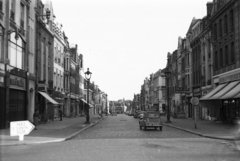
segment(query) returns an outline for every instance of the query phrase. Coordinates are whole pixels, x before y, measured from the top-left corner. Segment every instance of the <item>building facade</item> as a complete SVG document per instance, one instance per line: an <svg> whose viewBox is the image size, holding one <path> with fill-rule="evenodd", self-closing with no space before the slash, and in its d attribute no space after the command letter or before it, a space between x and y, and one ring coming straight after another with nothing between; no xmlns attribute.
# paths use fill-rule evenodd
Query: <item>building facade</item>
<svg viewBox="0 0 240 161"><path fill-rule="evenodd" d="M57 25L59 24L55 22L53 22L53 26L54 42L54 69L53 82L54 88L53 95L53 99L57 101L58 102L58 106L54 106L54 116L55 118L58 117L58 110L60 107L62 111L65 111L64 102L65 91L64 88L64 68L65 52L65 48L66 48L63 31L61 31L61 25ZM65 114L65 112L62 113Z"/></svg>
<svg viewBox="0 0 240 161"><path fill-rule="evenodd" d="M214 0L210 19L212 27L211 30L211 39L213 50L213 79L214 89L210 92L200 99L203 106L204 106L210 109L210 116L212 120L220 120L230 122L240 118L240 108L239 103L240 93L239 89L240 71L240 62L239 58L240 50L240 36L239 27L240 9L239 11L240 3L238 0L228 0L222 1L218 0Z"/></svg>

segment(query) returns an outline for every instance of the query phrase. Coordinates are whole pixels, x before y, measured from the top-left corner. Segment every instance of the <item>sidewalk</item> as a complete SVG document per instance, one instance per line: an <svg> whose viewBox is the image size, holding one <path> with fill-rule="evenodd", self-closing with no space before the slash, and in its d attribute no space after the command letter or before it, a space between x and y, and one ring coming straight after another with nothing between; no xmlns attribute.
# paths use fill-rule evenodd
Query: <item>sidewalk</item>
<svg viewBox="0 0 240 161"><path fill-rule="evenodd" d="M83 117L69 118L63 118L63 121L56 120L51 122L52 121L50 121L45 124L41 124L37 126L37 130L33 130L29 135L24 136L24 140L23 141L19 141L19 137L17 136L11 137L10 134L10 129L4 129L0 130L0 146L11 145L19 145L34 144L45 143L54 142L58 142L68 140L70 139L79 133L93 126L102 120L104 117L100 119L98 115L92 115L91 114L90 119L91 124L84 124L87 118Z"/></svg>
<svg viewBox="0 0 240 161"><path fill-rule="evenodd" d="M204 137L216 139L229 140L233 140L233 136L240 130L240 125L223 124L223 123L218 121L198 120L196 121L197 127L197 129L195 129L195 123L194 119L191 118L183 119L172 118L172 116L170 119L172 123L166 123L167 119L166 116L162 116L161 119L164 125L167 126L175 128L188 132Z"/></svg>

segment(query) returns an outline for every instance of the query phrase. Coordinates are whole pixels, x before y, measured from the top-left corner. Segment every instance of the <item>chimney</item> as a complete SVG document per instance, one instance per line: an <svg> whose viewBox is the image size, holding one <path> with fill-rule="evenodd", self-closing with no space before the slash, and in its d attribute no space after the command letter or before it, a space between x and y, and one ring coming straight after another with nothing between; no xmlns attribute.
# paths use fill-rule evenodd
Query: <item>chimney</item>
<svg viewBox="0 0 240 161"><path fill-rule="evenodd" d="M206 4L207 8L207 14L208 16L211 15L212 10L213 6L213 2L209 2Z"/></svg>

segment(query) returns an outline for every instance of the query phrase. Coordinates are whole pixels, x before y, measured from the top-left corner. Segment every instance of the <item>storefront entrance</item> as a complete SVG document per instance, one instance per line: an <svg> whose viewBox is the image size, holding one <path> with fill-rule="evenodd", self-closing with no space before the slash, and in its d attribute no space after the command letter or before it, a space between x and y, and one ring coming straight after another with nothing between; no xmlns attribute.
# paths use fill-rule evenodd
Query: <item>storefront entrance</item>
<svg viewBox="0 0 240 161"><path fill-rule="evenodd" d="M6 114L5 110L6 106L5 105L5 99L6 99L5 95L6 97L5 92L5 88L0 88L0 99L1 97L0 102L0 129L6 128L5 127L5 114Z"/></svg>
<svg viewBox="0 0 240 161"><path fill-rule="evenodd" d="M9 121L16 121L25 120L26 118L26 93L25 91L10 89L9 94Z"/></svg>

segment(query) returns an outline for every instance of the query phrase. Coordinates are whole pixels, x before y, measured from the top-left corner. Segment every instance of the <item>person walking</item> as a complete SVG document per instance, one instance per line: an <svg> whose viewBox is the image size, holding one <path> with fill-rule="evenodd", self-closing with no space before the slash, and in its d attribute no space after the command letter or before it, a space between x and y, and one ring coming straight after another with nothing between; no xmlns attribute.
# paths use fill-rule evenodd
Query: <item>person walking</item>
<svg viewBox="0 0 240 161"><path fill-rule="evenodd" d="M36 109L33 115L33 119L34 123L33 121L35 128L36 131L37 129L37 127L39 119L39 113L38 109Z"/></svg>
<svg viewBox="0 0 240 161"><path fill-rule="evenodd" d="M59 116L61 122L62 120L62 111L60 106L59 108Z"/></svg>

